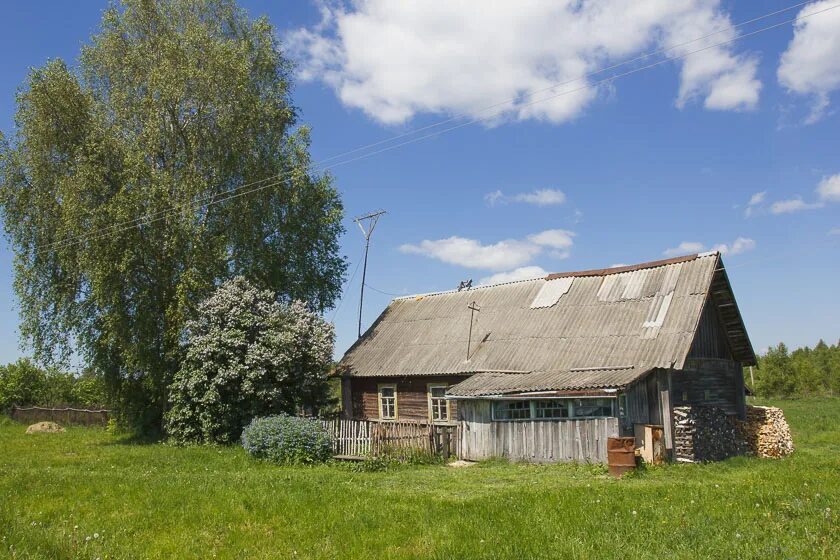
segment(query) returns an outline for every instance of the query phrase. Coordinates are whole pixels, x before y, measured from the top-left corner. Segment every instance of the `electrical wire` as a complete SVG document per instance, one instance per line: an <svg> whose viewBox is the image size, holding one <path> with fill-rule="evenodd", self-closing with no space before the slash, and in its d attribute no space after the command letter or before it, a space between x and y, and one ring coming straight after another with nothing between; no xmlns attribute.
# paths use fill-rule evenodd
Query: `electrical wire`
<svg viewBox="0 0 840 560"><path fill-rule="evenodd" d="M96 231L50 243L35 252L40 253L54 247L62 247L77 244L83 241L99 239L111 233L117 233L159 221L182 210L206 207L282 184L282 180L266 183L266 181L288 177L294 171L290 171L239 186L224 192L211 195L198 202L193 201L132 220L116 224ZM746 37L752 36L838 8L840 4L835 4L825 8L771 25L679 55L665 58L656 62L602 79L580 87L529 101L519 107L528 107L591 87L610 82L666 63L675 61L714 48L730 44ZM385 152L481 122L484 118L474 118L451 127L404 141L348 159L325 166L320 163L311 168L312 172L322 172ZM724 31L722 30L667 49L661 49L612 67L616 67L688 44L698 41ZM449 119L437 123L369 146L375 146L455 120ZM802 3L738 24L740 26L798 7L805 3ZM362 147L325 159L327 161L355 153L367 147ZM238 190L255 185L260 185L242 192ZM503 102L489 107L494 108L507 103ZM583 77L565 83L570 83L586 78ZM558 86L552 86L547 89L553 89ZM213 198L222 195L218 200Z"/></svg>

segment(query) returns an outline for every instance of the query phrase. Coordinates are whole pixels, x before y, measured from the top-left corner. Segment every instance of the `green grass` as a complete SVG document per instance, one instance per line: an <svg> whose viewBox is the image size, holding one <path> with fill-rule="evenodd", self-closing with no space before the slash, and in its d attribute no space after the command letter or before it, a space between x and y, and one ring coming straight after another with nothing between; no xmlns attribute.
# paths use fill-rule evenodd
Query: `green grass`
<svg viewBox="0 0 840 560"><path fill-rule="evenodd" d="M62 434L24 435L22 425L0 421L0 556L26 558L652 558L840 558L840 530L840 400L780 401L793 428L797 452L785 460L734 459L709 465L675 465L650 469L618 482L606 476L602 467L565 465L537 466L493 462L465 469L436 466L407 467L386 472L357 473L340 464L315 467L277 467L251 460L241 449L130 444L97 429L71 428Z"/></svg>

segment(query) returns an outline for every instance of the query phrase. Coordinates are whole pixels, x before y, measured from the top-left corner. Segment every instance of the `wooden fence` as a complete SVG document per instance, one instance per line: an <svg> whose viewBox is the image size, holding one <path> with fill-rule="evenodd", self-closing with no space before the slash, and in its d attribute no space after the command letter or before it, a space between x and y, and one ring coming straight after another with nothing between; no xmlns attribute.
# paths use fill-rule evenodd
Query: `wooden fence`
<svg viewBox="0 0 840 560"><path fill-rule="evenodd" d="M10 414L11 418L16 421L28 424L39 422L50 421L65 425L106 426L109 418L110 410L102 409L79 409L68 407L12 407Z"/></svg>
<svg viewBox="0 0 840 560"><path fill-rule="evenodd" d="M322 420L322 424L333 435L333 452L337 457L354 458L369 456L389 455L403 457L415 454L441 455L447 457L456 453L455 446L458 438L453 434L456 426L437 425L414 422L385 422L366 420L333 419Z"/></svg>

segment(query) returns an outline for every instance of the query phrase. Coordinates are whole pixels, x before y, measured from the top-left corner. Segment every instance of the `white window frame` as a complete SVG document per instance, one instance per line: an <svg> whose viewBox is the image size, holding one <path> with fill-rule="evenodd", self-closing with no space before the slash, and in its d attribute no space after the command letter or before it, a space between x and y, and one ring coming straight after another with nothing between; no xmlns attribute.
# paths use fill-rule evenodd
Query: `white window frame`
<svg viewBox="0 0 840 560"><path fill-rule="evenodd" d="M428 417L430 422L435 423L445 423L451 421L450 401L444 397L435 397L435 399L444 400L446 419L434 419L433 410L433 400L432 389L437 388L444 388L444 394L449 385L446 383L427 383L427 395Z"/></svg>
<svg viewBox="0 0 840 560"><path fill-rule="evenodd" d="M377 384L377 399L379 419L385 421L395 421L398 417L398 399L397 384L393 383L389 383L385 384ZM385 417L383 414L383 399L382 390L385 389L393 389L393 411L394 413L392 417ZM389 396L384 398L390 398Z"/></svg>
<svg viewBox="0 0 840 560"><path fill-rule="evenodd" d="M579 420L616 417L620 416L617 396L602 396L588 396L556 397L545 399L491 399L491 420L495 422L514 422L533 421L537 422ZM609 416L576 416L574 399L610 399L613 414ZM569 416L565 418L536 418L536 400L569 400ZM496 408L495 403L502 401L524 401L529 403L530 411L530 417L513 419L499 418L496 415Z"/></svg>

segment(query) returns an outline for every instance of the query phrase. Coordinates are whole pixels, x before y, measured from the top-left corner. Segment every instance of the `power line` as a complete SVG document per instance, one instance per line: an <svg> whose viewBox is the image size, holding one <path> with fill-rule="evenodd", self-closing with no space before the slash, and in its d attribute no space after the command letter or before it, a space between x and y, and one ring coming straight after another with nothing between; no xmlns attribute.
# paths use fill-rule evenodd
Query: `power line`
<svg viewBox="0 0 840 560"><path fill-rule="evenodd" d="M37 251L39 253L53 247L62 247L76 244L82 241L101 238L103 232L117 233L159 221L179 211L194 208L206 207L282 184L280 180L265 184L260 184L275 179L286 178L293 172L290 171L239 186L224 192L204 197L209 201L190 202L138 218L85 234L54 242ZM608 77L583 86L527 102L519 107L528 107L591 87L610 82L666 63L676 61L707 50L733 43L743 38L752 36L838 8L840 4L835 4L826 8L771 25L679 55L668 57L656 62L625 72ZM311 172L322 172L385 152L481 122L482 118L474 118L448 128L417 137L326 166L321 163L312 167ZM353 153L447 123L458 119L448 119L396 137L344 152L326 159L326 161L340 158ZM608 68L614 68L688 44L699 41L724 31L722 30L697 39L637 57L626 62ZM738 24L737 27L801 6L806 3L801 3ZM238 194L239 190L254 185L260 185ZM575 79L564 83L570 83L584 79L588 74ZM496 108L509 102L505 101L488 107ZM547 90L543 89L529 94L529 96ZM213 200L217 195L223 195L223 199ZM607 70L603 69L588 75L593 75ZM549 90L559 86L549 86Z"/></svg>
<svg viewBox="0 0 840 560"><path fill-rule="evenodd" d="M399 297L404 294L398 294L384 291L374 287L369 284L366 283L365 286L370 289L374 291L384 295L396 297Z"/></svg>
<svg viewBox="0 0 840 560"><path fill-rule="evenodd" d="M739 23L721 28L704 36L671 46L648 52L616 64L583 74L575 78L560 82L556 82L543 88L527 92L525 96L529 97L600 74L604 72L622 67L626 65L692 44L730 30L739 28L743 26L804 6L813 0L807 0ZM344 152L341 157L362 151L431 129L460 120L459 115L421 127L409 130L403 133ZM518 101L521 96L516 96L479 109L478 113L483 113L492 109ZM333 156L321 162L325 163L339 156Z"/></svg>

